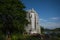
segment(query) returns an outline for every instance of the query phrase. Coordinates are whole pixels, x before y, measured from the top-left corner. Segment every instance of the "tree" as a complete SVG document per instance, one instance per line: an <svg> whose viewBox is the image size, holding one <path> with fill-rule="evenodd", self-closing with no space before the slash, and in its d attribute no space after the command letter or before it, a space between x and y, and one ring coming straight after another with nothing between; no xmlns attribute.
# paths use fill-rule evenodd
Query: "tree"
<svg viewBox="0 0 60 40"><path fill-rule="evenodd" d="M45 31L42 25L41 27L40 25L41 29L42 34L44 31Z"/></svg>
<svg viewBox="0 0 60 40"><path fill-rule="evenodd" d="M6 33L10 35L11 34L14 32L18 32L23 33L24 31L24 27L28 22L26 18L26 11L24 10L25 6L23 4L20 0L0 0L0 31L2 31L2 33L6 34Z"/></svg>

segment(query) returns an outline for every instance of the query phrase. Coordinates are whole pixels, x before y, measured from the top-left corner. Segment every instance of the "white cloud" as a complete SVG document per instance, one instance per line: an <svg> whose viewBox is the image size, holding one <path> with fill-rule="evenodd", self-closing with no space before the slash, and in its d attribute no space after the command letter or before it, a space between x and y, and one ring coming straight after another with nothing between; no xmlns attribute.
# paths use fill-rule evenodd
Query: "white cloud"
<svg viewBox="0 0 60 40"><path fill-rule="evenodd" d="M48 20L42 19L40 19L40 25L44 27L45 28L54 29L55 28L59 28L60 26L60 22L57 21L60 20L60 17L53 17L51 18L46 19ZM54 20L55 20L55 21L54 22Z"/></svg>
<svg viewBox="0 0 60 40"><path fill-rule="evenodd" d="M45 27L43 28L47 28L51 29L60 27L60 23L52 22L42 22L39 24Z"/></svg>
<svg viewBox="0 0 60 40"><path fill-rule="evenodd" d="M56 20L60 19L59 17L53 17L51 18L50 19Z"/></svg>
<svg viewBox="0 0 60 40"><path fill-rule="evenodd" d="M39 20L42 21L46 21L48 20L42 19Z"/></svg>

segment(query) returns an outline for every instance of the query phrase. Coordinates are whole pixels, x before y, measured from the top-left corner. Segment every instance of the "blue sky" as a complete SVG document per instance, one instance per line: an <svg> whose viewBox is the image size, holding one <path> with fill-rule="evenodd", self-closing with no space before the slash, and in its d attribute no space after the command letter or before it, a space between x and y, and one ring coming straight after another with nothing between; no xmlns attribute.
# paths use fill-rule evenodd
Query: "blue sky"
<svg viewBox="0 0 60 40"><path fill-rule="evenodd" d="M25 10L30 10L28 9L34 8L34 10L39 14L40 26L41 24L44 28L48 28L51 29L60 27L60 0L22 0L22 1L26 7Z"/></svg>

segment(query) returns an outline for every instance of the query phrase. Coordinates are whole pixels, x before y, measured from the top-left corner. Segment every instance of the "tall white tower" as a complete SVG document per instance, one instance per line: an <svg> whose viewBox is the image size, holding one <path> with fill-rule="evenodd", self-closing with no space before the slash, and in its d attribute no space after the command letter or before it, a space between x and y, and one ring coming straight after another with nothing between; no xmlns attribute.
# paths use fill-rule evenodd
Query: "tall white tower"
<svg viewBox="0 0 60 40"><path fill-rule="evenodd" d="M30 34L37 33L41 34L41 29L40 28L38 15L36 11L32 8L31 10L27 11L28 13L27 14L27 18L29 22L30 22L26 28L27 33L32 33Z"/></svg>

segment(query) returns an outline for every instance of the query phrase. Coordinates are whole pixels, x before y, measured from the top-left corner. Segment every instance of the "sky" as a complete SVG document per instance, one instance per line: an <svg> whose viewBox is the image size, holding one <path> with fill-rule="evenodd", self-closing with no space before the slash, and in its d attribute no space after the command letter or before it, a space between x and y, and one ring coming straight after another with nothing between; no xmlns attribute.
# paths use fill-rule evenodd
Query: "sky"
<svg viewBox="0 0 60 40"><path fill-rule="evenodd" d="M40 25L44 27L45 28L51 29L58 28L60 27L60 0L22 0L22 3L26 6L25 10L28 10L34 8L34 10L38 13L39 17Z"/></svg>

